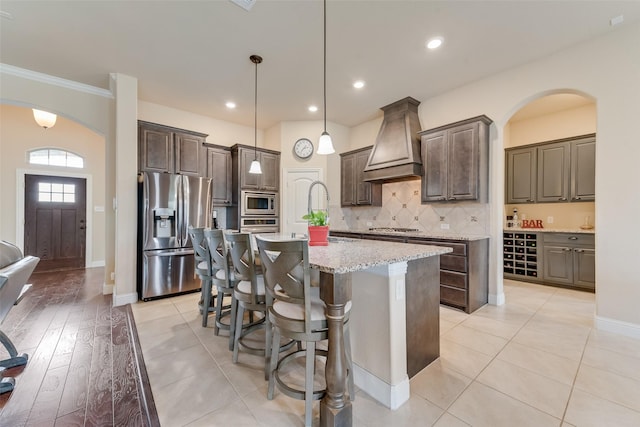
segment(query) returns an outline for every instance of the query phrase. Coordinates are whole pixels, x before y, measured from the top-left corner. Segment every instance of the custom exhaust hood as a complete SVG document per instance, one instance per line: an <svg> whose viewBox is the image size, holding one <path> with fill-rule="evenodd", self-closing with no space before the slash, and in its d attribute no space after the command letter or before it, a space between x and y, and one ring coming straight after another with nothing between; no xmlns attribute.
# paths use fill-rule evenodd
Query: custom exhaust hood
<svg viewBox="0 0 640 427"><path fill-rule="evenodd" d="M384 112L383 121L364 171L364 181L380 183L417 179L422 175L422 164L420 152L420 140L417 134L421 131L421 127L418 115L418 106L421 102L411 97L407 97L381 108Z"/></svg>

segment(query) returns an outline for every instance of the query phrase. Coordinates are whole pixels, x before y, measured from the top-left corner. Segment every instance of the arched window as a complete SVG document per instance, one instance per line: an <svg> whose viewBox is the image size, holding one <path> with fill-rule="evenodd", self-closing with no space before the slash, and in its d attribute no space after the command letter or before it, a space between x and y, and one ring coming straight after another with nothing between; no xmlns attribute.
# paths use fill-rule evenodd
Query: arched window
<svg viewBox="0 0 640 427"><path fill-rule="evenodd" d="M66 167L75 168L84 168L84 159L76 154L62 150L56 149L37 149L29 152L29 163L34 164Z"/></svg>

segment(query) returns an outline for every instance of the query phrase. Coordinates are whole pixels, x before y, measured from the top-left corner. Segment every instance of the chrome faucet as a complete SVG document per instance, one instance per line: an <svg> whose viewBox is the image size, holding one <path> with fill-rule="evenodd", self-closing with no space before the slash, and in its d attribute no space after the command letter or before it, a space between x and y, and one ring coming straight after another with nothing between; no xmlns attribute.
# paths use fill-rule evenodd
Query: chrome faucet
<svg viewBox="0 0 640 427"><path fill-rule="evenodd" d="M327 186L321 181L317 180L311 183L309 187L308 196L308 213L311 214L312 196L312 190L315 185L321 185L325 190L327 197L327 206L330 199L329 198L329 194Z"/></svg>

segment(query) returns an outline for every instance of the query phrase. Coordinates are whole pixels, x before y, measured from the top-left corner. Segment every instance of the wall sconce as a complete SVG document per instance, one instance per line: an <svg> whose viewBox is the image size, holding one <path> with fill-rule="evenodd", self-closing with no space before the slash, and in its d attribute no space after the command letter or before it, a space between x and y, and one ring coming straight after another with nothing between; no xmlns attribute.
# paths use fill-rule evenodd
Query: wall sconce
<svg viewBox="0 0 640 427"><path fill-rule="evenodd" d="M55 125L57 118L55 114L40 110L33 109L34 118L38 125L39 125L45 129L51 128Z"/></svg>

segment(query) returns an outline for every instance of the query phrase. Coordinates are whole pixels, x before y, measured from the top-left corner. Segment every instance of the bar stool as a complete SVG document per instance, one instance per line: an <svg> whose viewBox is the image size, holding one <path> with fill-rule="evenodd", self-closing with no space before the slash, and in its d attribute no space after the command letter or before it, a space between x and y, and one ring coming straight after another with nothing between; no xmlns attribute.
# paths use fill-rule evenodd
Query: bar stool
<svg viewBox="0 0 640 427"><path fill-rule="evenodd" d="M210 256L211 272L211 279L212 285L216 287L217 291L216 308L216 314L214 334L219 335L219 329L229 330L229 350L233 349L233 340L235 329L236 301L233 295L233 290L236 280L229 267L227 248L224 239L223 230L215 229L204 229L204 235ZM231 304L224 306L223 301L226 296L231 297ZM229 323L226 324L221 321L224 316L229 316Z"/></svg>
<svg viewBox="0 0 640 427"><path fill-rule="evenodd" d="M195 267L195 274L200 278L202 283L201 290L202 299L201 304L202 324L203 328L207 326L209 313L215 311L215 308L212 295L212 284L211 263L209 254L209 250L204 237L204 228L198 227L198 228L189 226L188 232L194 249Z"/></svg>
<svg viewBox="0 0 640 427"><path fill-rule="evenodd" d="M255 264L254 253L252 249L250 233L228 233L224 235L232 262L230 267L236 282L233 294L236 304L236 313L232 361L237 364L239 348L251 354L265 355L266 344L263 348L253 347L243 340L246 336L259 329L265 328L266 310L264 281L262 275L257 273ZM255 322L251 316L249 324L243 324L245 311L263 313ZM266 334L265 343L270 343L270 328L266 328Z"/></svg>
<svg viewBox="0 0 640 427"><path fill-rule="evenodd" d="M268 399L272 400L275 384L285 395L305 401L305 426L311 426L313 400L322 399L326 390L314 390L313 383L316 355L327 356L327 351L315 349L317 342L328 339L328 327L324 302L320 299L318 287L311 287L311 280L307 240L269 240L258 235L256 239L262 264L268 309L268 319L273 328L272 340L274 349L282 336L306 343L305 349L293 352L281 358L271 356L270 361L268 392ZM299 390L285 383L278 374L287 363L300 356L305 356L305 390ZM348 389L351 400L355 397L354 390L348 317L351 307L351 301L345 305L345 351L348 373Z"/></svg>

